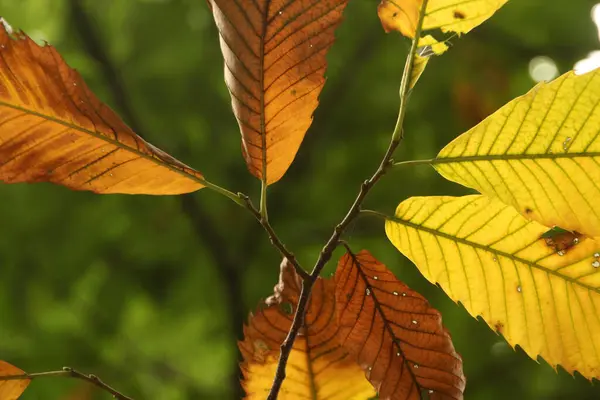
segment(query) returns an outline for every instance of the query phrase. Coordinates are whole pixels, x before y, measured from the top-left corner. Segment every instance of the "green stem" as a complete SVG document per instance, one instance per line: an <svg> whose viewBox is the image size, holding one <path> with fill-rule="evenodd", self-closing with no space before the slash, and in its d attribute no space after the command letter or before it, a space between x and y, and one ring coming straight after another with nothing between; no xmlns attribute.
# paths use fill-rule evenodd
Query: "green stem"
<svg viewBox="0 0 600 400"><path fill-rule="evenodd" d="M246 204L243 198L238 194L236 194L222 187L205 180L203 180L202 183L205 187L214 191L228 198L240 206L246 208Z"/></svg>
<svg viewBox="0 0 600 400"><path fill-rule="evenodd" d="M432 165L435 161L435 159L424 159L420 160L411 160L396 162L391 166L395 167L400 167L408 165Z"/></svg>
<svg viewBox="0 0 600 400"><path fill-rule="evenodd" d="M412 41L411 45L403 73L399 91L400 99L400 103L398 116L392 136L392 143L398 143L402 136L402 129L405 117L407 107L406 106L408 99L409 87L414 64L414 58L417 52L418 44L420 38L428 0L423 0L421 11L419 15L419 19L416 27L414 39Z"/></svg>
<svg viewBox="0 0 600 400"><path fill-rule="evenodd" d="M367 215L376 216L374 217L385 219L383 220L388 220L392 218L383 213L377 211L365 209L361 209L363 210L360 210L360 214Z"/></svg>
<svg viewBox="0 0 600 400"><path fill-rule="evenodd" d="M260 208L260 212L261 218L265 220L266 221L268 221L267 200L267 188L268 186L265 179L261 179L261 187Z"/></svg>

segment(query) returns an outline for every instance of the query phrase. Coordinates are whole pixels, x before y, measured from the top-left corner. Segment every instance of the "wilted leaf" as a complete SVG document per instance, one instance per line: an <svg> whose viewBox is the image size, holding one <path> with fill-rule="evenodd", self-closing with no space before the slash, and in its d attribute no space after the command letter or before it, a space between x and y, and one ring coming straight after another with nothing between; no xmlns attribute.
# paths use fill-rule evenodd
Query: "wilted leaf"
<svg viewBox="0 0 600 400"><path fill-rule="evenodd" d="M12 380L0 381L0 399L5 400L17 400L25 390L30 383L30 379L24 379L22 380ZM25 373L25 372L21 370L6 362L0 360L0 376L17 375L21 375Z"/></svg>
<svg viewBox="0 0 600 400"><path fill-rule="evenodd" d="M422 26L423 31L430 31L438 29L445 33L452 32L458 35L468 32L488 19L509 0L473 0L469 1L457 0L429 0ZM421 8L424 0L382 0L378 7L378 15L386 32L395 30L410 38L414 38ZM437 54L441 54L447 49L447 45L439 46L444 43L435 39L430 34L419 39L419 46L431 45L433 51Z"/></svg>
<svg viewBox="0 0 600 400"><path fill-rule="evenodd" d="M366 372L369 380L378 389L379 399L421 399L421 395L427 393L431 399L462 399L465 383L460 356L455 352L450 336L442 325L440 313L429 305L425 298L396 279L394 275L367 251L362 251L356 255L348 253L340 259L336 273L336 304L342 345L352 353Z"/></svg>
<svg viewBox="0 0 600 400"><path fill-rule="evenodd" d="M429 57L424 57L416 54L413 61L413 65L409 82L408 87L410 89L414 88L418 80L424 71L429 61Z"/></svg>
<svg viewBox="0 0 600 400"><path fill-rule="evenodd" d="M534 221L528 221L512 208L496 199L478 195L459 197L413 197L401 203L396 210L396 218L386 221L386 233L391 242L405 255L414 262L428 280L441 286L451 298L462 303L473 316L479 315L494 329L503 335L512 346L519 345L534 359L539 355L555 367L559 364L572 373L575 369L588 378L600 378L600 252L600 242L592 238L579 237L569 246L561 250L546 242L548 228Z"/></svg>
<svg viewBox="0 0 600 400"><path fill-rule="evenodd" d="M600 236L600 69L578 77L571 72L548 84L540 84L525 95L510 102L485 120L447 145L433 162L436 169L446 178L477 190L513 206L524 216L537 221L549 227L555 226L593 236Z"/></svg>
<svg viewBox="0 0 600 400"><path fill-rule="evenodd" d="M375 392L354 360L338 343L337 338L338 328L335 316L335 281L318 278L314 286L306 315L305 326L296 340L286 368L287 375L280 392L279 399L348 400L365 400L373 396ZM267 300L264 308L259 308L254 316L250 316L249 325L244 327L244 340L238 343L244 359L241 366L244 376L243 385L247 393L247 398L264 400L273 383L281 345L291 326L298 301L301 286L300 279L288 263L284 262L281 269L280 282L275 288L275 294Z"/></svg>
<svg viewBox="0 0 600 400"><path fill-rule="evenodd" d="M202 187L203 180L201 175L145 141L134 133L105 105L89 90L78 73L69 67L55 49L48 45L40 47L23 33L10 34L3 25L0 29L0 180L8 183L27 182L52 182L77 190L88 190L100 193L157 194L177 194L195 191Z"/></svg>
<svg viewBox="0 0 600 400"><path fill-rule="evenodd" d="M318 97L325 81L326 53L334 41L334 31L340 22L347 0L295 1L281 1L259 0L248 2L225 0L210 0L215 20L221 36L221 46L225 61L225 79L232 98L233 109L242 134L242 150L251 174L261 178L264 174L267 183L276 182L282 177L292 162L312 121L312 115L318 104Z"/></svg>

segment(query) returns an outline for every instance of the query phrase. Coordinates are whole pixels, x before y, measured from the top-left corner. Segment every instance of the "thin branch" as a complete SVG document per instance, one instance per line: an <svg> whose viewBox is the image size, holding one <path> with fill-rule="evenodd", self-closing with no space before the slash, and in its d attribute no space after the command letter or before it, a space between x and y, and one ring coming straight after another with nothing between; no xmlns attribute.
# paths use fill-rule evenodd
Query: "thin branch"
<svg viewBox="0 0 600 400"><path fill-rule="evenodd" d="M368 193L393 164L392 155L403 139L403 125L406 112L409 89L409 84L422 27L428 0L423 0L415 33L404 69L399 92L400 102L398 116L389 146L378 168L370 178L364 181L356 198L346 215L339 224L335 227L334 232L321 251L309 278L303 281L302 288L299 301L291 328L281 347L280 356L273 384L269 394L267 400L276 400L286 375L286 365L295 340L304 323L307 303L313 286L327 262L331 259L332 254L337 246L342 235L347 227L360 212L362 204Z"/></svg>
<svg viewBox="0 0 600 400"><path fill-rule="evenodd" d="M63 377L79 379L88 382L109 393L116 399L121 400L132 400L134 399L125 395L103 382L100 378L95 375L82 373L69 367L63 367L63 369L59 371L52 371L37 373L14 375L10 375L0 376L0 381L17 380L32 380L37 378L50 377Z"/></svg>
<svg viewBox="0 0 600 400"><path fill-rule="evenodd" d="M301 266L292 252L287 249L287 248L278 237L267 219L265 219L259 210L254 206L249 197L240 193L238 194L244 201L246 207L260 224L261 224L268 235L272 245L276 247L280 251L281 255L287 259L292 265L296 271L302 278L305 281L311 277Z"/></svg>

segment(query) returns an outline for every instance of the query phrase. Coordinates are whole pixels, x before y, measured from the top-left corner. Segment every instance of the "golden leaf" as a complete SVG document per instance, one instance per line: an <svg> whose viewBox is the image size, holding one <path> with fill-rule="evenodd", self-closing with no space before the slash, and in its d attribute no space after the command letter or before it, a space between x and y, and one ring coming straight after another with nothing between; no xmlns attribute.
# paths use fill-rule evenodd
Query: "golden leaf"
<svg viewBox="0 0 600 400"><path fill-rule="evenodd" d="M600 236L600 68L584 75L576 75L570 72L548 84L542 83L523 96L511 101L479 124L447 145L432 162L437 171L450 180L475 189L484 194L495 197L515 207L522 215L549 227L556 226L591 236Z"/></svg>
<svg viewBox="0 0 600 400"><path fill-rule="evenodd" d="M487 20L509 0L473 0L469 1L455 0L429 0L425 12L422 29L424 32L439 29L444 33L451 32L459 35L470 31ZM378 14L385 31L388 32L394 30L410 38L414 38L421 8L424 0L382 0L378 8ZM419 46L431 46L434 53L441 54L448 48L443 42L435 39L430 34L419 39Z"/></svg>
<svg viewBox="0 0 600 400"><path fill-rule="evenodd" d="M308 399L317 400L365 400L375 395L375 392L354 360L339 344L337 339L338 329L335 313L335 281L318 278L313 288L305 319L305 325L296 340L288 361L285 380L280 391L279 399L284 400ZM284 261L281 267L280 281L275 288L275 294L266 301L266 306L257 310L244 328L244 340L238 343L244 359L241 367L244 375L243 385L249 399L264 400L272 386L278 360L280 347L289 331L297 305L301 286L300 279L291 265Z"/></svg>
<svg viewBox="0 0 600 400"><path fill-rule="evenodd" d="M401 203L398 207L394 218L386 221L386 233L391 242L414 263L428 280L441 286L451 298L462 303L473 316L479 315L494 329L503 335L511 345L520 345L533 360L540 356L553 366L560 365L570 372L577 371L589 378L600 378L600 242L593 238L572 236L572 246L557 248L547 242L547 227L523 217L513 208L496 199L478 195L461 197L413 197Z"/></svg>

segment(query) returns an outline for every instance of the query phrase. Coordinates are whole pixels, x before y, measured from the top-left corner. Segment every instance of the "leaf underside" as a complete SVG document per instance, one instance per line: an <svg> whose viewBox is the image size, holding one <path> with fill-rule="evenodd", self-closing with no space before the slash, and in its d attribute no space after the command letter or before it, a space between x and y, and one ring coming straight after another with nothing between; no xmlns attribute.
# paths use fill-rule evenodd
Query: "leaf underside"
<svg viewBox="0 0 600 400"><path fill-rule="evenodd" d="M336 273L336 296L340 341L357 359L372 384L377 388L380 399L408 400L419 399L425 394L431 399L462 399L465 385L461 358L455 351L449 334L442 325L440 313L429 305L423 297L396 279L394 275L367 251L362 251L356 255L348 253L340 259Z"/></svg>
<svg viewBox="0 0 600 400"><path fill-rule="evenodd" d="M100 193L153 194L175 194L191 192L202 188L202 175L148 143L131 131L114 112L101 102L87 87L79 74L68 66L54 48L48 45L39 46L23 33L8 34L5 26L0 28L0 181L8 183L31 182L51 182L77 190L88 190Z"/></svg>
<svg viewBox="0 0 600 400"><path fill-rule="evenodd" d="M523 215L550 227L555 226L593 236L600 236L600 148L600 68L584 75L576 75L570 72L548 84L540 84L525 95L510 102L469 131L458 137L444 148L433 162L435 167L445 178L475 189L484 194L495 197L513 206Z"/></svg>
<svg viewBox="0 0 600 400"><path fill-rule="evenodd" d="M401 203L397 208L395 218L386 222L386 233L391 242L418 267L421 272L430 282L439 284L453 300L460 301L473 316L480 316L495 330L503 335L512 346L519 345L535 360L539 355L554 367L560 365L569 372L578 371L587 378L600 378L600 253L600 243L594 238L573 235L571 245L559 247L545 235L547 227L523 217L513 208L496 199L478 195L459 197L413 197Z"/></svg>
<svg viewBox="0 0 600 400"><path fill-rule="evenodd" d="M5 400L17 400L26 389L30 382L29 378L22 380L14 380L0 381L0 399ZM21 375L25 372L4 361L0 361L0 376L15 375Z"/></svg>
<svg viewBox="0 0 600 400"><path fill-rule="evenodd" d="M341 348L337 340L338 329L335 313L334 281L319 278L314 286L306 315L305 324L294 344L286 369L286 377L280 392L279 399L338 400L366 400L375 395L375 391L365 378L363 372L346 350ZM298 301L301 285L300 280L295 271L287 262L283 262L279 283L275 288L275 294L266 301L265 307L259 308L244 328L244 340L238 343L244 360L241 367L244 377L243 386L247 394L247 399L265 399L273 383L278 360L280 347L290 329Z"/></svg>
<svg viewBox="0 0 600 400"><path fill-rule="evenodd" d="M312 122L312 115L318 104L318 97L325 81L326 55L335 38L334 32L340 21L348 0L298 0L294 1L256 0L244 2L240 0L210 0L215 21L220 34L222 51L225 62L225 80L232 99L233 110L241 131L243 154L250 172L270 184L279 180L293 161L306 132Z"/></svg>

